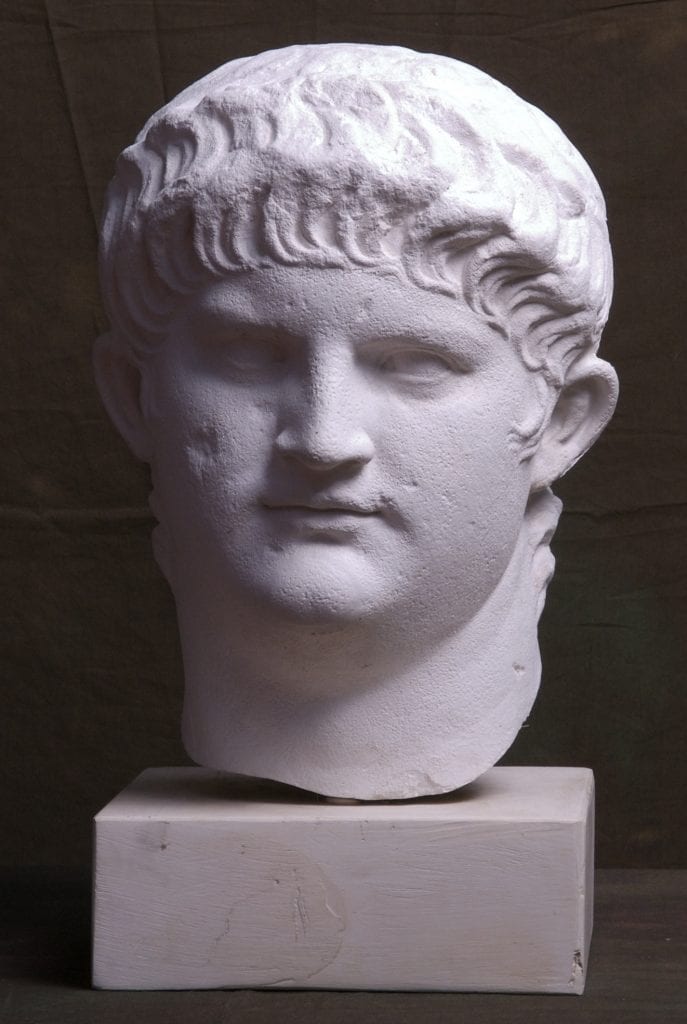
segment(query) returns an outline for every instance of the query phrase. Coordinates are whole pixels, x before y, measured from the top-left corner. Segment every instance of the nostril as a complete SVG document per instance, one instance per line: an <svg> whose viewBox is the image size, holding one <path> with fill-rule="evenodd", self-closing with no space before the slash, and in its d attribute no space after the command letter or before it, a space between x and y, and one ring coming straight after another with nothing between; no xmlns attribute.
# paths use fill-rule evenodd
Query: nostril
<svg viewBox="0 0 687 1024"><path fill-rule="evenodd" d="M363 465L370 461L375 450L370 438L363 432L328 437L316 434L301 434L286 430L280 433L276 439L275 446L281 456L297 461L311 469L325 469L345 465Z"/></svg>

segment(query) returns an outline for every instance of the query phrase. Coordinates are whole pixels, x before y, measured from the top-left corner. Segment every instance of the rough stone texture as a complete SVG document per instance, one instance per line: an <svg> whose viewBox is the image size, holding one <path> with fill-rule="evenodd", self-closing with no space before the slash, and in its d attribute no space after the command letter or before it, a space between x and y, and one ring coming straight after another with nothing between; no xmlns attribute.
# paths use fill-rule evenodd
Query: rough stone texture
<svg viewBox="0 0 687 1024"><path fill-rule="evenodd" d="M144 773L96 816L93 977L96 987L144 989L238 987L545 992L580 994L584 988L592 926L593 892L593 776L586 768L494 768L465 791L438 799L398 804L330 804L287 789L233 780L203 769L151 769Z"/></svg>
<svg viewBox="0 0 687 1024"><path fill-rule="evenodd" d="M588 450L614 412L618 379L596 353L611 299L612 272L603 198L589 167L551 120L471 65L397 47L331 44L290 47L231 62L194 84L152 117L120 159L106 199L101 238L101 279L112 330L97 340L95 362L98 385L111 417L137 457L151 465L156 557L175 594L185 666L184 743L196 762L343 797L384 800L450 791L475 779L504 755L529 712L541 677L536 627L553 567L549 544L561 507L548 488Z"/></svg>

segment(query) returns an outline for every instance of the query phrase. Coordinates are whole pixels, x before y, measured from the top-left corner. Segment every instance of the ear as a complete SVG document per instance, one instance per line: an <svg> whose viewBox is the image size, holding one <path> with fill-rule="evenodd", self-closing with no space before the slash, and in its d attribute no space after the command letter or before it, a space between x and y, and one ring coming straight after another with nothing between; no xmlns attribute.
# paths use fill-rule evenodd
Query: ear
<svg viewBox="0 0 687 1024"><path fill-rule="evenodd" d="M618 380L614 369L606 362L592 355L572 368L567 377L538 446L531 460L532 490L536 491L548 486L568 471L594 443L609 421L615 408L618 394Z"/></svg>
<svg viewBox="0 0 687 1024"><path fill-rule="evenodd" d="M113 423L136 457L144 461L150 461L152 452L149 434L141 403L142 387L142 373L126 346L113 333L105 333L95 341L93 359L96 382L103 403Z"/></svg>

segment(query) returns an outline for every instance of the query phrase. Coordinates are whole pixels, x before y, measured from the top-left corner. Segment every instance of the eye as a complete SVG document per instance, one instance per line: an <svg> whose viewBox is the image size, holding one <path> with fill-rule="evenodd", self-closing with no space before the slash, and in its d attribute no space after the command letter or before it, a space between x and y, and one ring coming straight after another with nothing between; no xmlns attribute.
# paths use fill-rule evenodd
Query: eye
<svg viewBox="0 0 687 1024"><path fill-rule="evenodd" d="M274 340L260 337L237 336L219 339L216 348L216 357L221 368L230 374L239 377L243 376L252 378L269 375L279 371L286 358L285 350Z"/></svg>
<svg viewBox="0 0 687 1024"><path fill-rule="evenodd" d="M401 382L424 385L439 384L457 372L455 367L448 358L433 350L425 348L411 348L405 347L386 352L380 356L377 362L378 369L385 374L395 377Z"/></svg>

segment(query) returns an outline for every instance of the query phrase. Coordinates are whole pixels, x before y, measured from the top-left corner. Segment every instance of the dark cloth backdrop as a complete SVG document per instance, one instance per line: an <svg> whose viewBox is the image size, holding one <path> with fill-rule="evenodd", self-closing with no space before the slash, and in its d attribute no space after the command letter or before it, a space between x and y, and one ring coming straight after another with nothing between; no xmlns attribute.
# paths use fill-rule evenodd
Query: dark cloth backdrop
<svg viewBox="0 0 687 1024"><path fill-rule="evenodd" d="M90 816L136 773L148 765L186 763L178 737L182 679L172 600L151 558L146 471L132 460L105 418L92 381L89 349L104 324L96 278L96 223L113 162L150 113L186 85L227 59L295 42L358 41L401 44L472 61L556 118L593 166L607 197L617 273L616 297L602 350L620 372L622 395L615 420L595 449L557 488L566 508L553 546L559 563L541 627L544 679L534 712L505 760L510 763L587 765L595 770L598 787L598 864L610 866L683 866L687 863L685 727L687 472L685 397L687 382L684 333L687 4L682 0L630 3L583 0L258 0L5 0L0 5L0 66L4 77L2 187L1 523L2 527L2 862L79 864L90 857Z"/></svg>

